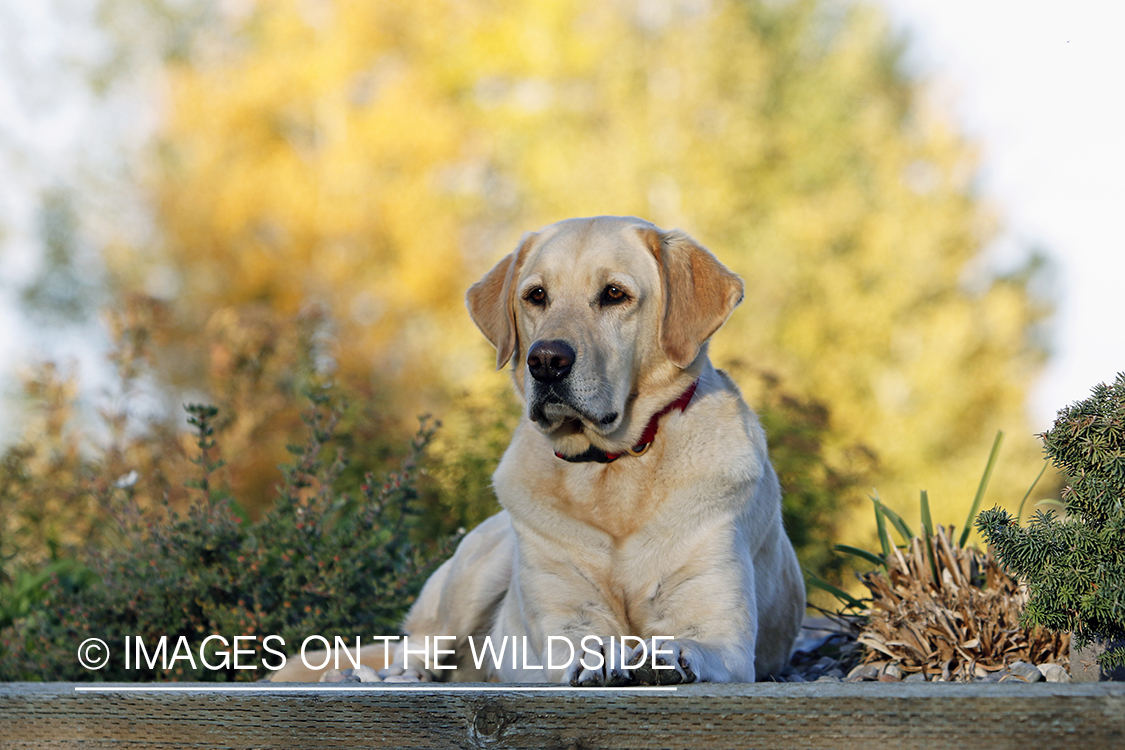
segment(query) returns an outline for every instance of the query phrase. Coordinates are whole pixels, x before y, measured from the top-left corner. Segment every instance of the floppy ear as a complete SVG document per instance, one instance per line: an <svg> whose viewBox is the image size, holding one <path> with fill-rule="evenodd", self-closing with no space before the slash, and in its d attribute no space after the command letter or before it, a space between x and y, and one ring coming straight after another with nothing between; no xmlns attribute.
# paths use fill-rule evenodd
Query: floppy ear
<svg viewBox="0 0 1125 750"><path fill-rule="evenodd" d="M466 295L466 303L472 320L497 350L497 369L503 368L516 350L518 336L516 327L514 302L515 284L519 270L536 234L530 233L525 235L517 249L503 259L479 281L471 286Z"/></svg>
<svg viewBox="0 0 1125 750"><path fill-rule="evenodd" d="M664 232L646 228L639 231L653 253L660 267L664 297L664 314L661 325L660 340L664 352L679 368L685 368L693 362L703 344L727 319L735 307L742 301L744 289L741 279L725 267L707 250L679 231Z"/></svg>

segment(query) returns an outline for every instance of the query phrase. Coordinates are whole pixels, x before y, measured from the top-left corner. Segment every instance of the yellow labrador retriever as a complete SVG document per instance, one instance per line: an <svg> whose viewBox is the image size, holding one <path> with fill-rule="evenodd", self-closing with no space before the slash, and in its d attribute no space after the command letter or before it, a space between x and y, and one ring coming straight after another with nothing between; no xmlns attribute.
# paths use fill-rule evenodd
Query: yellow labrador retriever
<svg viewBox="0 0 1125 750"><path fill-rule="evenodd" d="M523 418L493 477L502 511L469 533L453 556L430 578L404 623L410 642L394 644L382 680L461 679L611 685L760 680L785 666L805 611L804 582L791 544L782 527L779 484L767 454L765 433L727 374L715 369L707 357L707 341L743 298L743 283L709 252L679 231L663 231L639 218L597 217L560 222L525 237L520 246L471 287L466 299L473 320L496 349L498 369L511 360L515 389L524 403ZM376 670L386 666L381 646L364 653ZM274 679L300 679L308 674L277 674Z"/></svg>

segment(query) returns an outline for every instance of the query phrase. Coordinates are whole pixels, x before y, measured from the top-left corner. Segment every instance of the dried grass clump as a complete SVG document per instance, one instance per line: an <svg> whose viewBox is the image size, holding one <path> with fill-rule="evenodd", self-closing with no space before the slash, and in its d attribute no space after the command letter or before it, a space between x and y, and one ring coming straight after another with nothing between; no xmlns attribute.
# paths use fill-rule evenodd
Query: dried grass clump
<svg viewBox="0 0 1125 750"><path fill-rule="evenodd" d="M863 581L872 594L866 625L858 640L869 649L864 662L887 661L907 673L925 672L926 676L955 681L970 681L1020 660L1036 664L1064 662L1068 656L1069 635L1052 633L1041 628L1025 629L1020 626L1020 614L1027 600L1026 588L1001 568L992 555L973 548L961 548L954 543L953 527L937 527L931 541L914 536L905 549L893 547L885 569L864 574Z"/></svg>

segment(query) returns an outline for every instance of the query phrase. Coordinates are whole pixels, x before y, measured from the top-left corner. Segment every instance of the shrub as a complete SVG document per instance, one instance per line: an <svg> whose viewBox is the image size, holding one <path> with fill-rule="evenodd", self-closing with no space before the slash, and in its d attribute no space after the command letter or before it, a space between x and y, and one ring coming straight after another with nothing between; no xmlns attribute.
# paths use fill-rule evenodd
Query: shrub
<svg viewBox="0 0 1125 750"><path fill-rule="evenodd" d="M1060 517L1038 510L1024 529L1004 510L997 508L982 512L975 523L1005 567L1026 582L1030 596L1022 621L1029 626L1041 626L1057 632L1072 632L1076 648L1083 648L1097 640L1120 643L1125 637L1125 373L1119 373L1113 385L1098 384L1089 398L1060 411L1051 430L1041 435L1047 456L1067 475L1068 486L1062 492L1065 513ZM1125 646L1110 647L1098 660L1105 669L1125 665Z"/></svg>
<svg viewBox="0 0 1125 750"><path fill-rule="evenodd" d="M877 495L872 497L881 550L878 554L839 543L835 549L877 566L860 577L871 598L859 600L810 573L808 582L835 595L845 607L832 617L852 630L865 650L863 661L888 663L907 673L922 673L943 680L970 681L984 672L997 671L1020 659L1038 663L1065 661L1070 639L1037 627L1021 627L1020 616L1028 597L1017 579L1004 570L990 552L967 547L969 528L987 489L1004 435L998 432L962 532L957 538L952 527L933 526L926 490L920 496L921 533L916 535L903 519L880 501ZM894 546L888 526L901 537L903 545Z"/></svg>
<svg viewBox="0 0 1125 750"><path fill-rule="evenodd" d="M333 489L346 463L343 454L330 446L340 414L324 391L313 395L313 407L304 418L309 432L304 445L289 448L295 460L283 469L283 482L272 510L256 522L245 521L215 477L222 464L215 454L214 407L188 406L198 448L197 500L183 517L166 507L162 518L140 511L123 490L114 507L122 534L120 546L93 553L87 563L97 579L83 587L53 573L45 585L46 599L4 632L0 645L9 652L0 662L0 679L97 680L229 680L262 678L263 670L206 669L198 658L197 646L209 635L258 636L250 664L263 654L261 637L281 635L290 653L307 635L392 635L431 570L451 547L452 542L419 544L410 535L418 514L418 462L437 425L424 419L401 471L377 483L369 473L357 497ZM168 636L169 653L182 635L195 652L195 666L181 658L170 671L146 666L125 670L125 636L140 636L150 648L162 636ZM76 662L77 645L89 636L105 640L115 658L101 671L87 672ZM211 641L208 660L218 664L221 642Z"/></svg>
<svg viewBox="0 0 1125 750"><path fill-rule="evenodd" d="M927 538L913 536L904 548L894 547L885 567L862 575L872 597L859 642L868 648L864 661L888 660L907 673L921 672L947 680L971 681L979 668L989 672L999 670L1018 659L1037 664L1066 660L1068 638L1039 628L1021 628L1019 620L1026 597L1017 580L1003 570L989 553L959 546L951 527L939 527Z"/></svg>

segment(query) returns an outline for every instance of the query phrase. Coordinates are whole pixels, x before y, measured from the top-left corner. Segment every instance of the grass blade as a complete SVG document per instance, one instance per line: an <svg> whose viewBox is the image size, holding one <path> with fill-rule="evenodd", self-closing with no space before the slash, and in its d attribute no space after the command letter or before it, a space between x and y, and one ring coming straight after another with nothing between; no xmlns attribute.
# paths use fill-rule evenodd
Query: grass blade
<svg viewBox="0 0 1125 750"><path fill-rule="evenodd" d="M1026 502L1046 470L1048 461L1045 458L1041 470L1021 501L1017 515L1017 525L1022 524L1022 513Z"/></svg>
<svg viewBox="0 0 1125 750"><path fill-rule="evenodd" d="M890 559L891 547L886 527L886 523L882 505L877 493L873 496L869 496L874 505L877 525L880 542L883 555L885 561Z"/></svg>
<svg viewBox="0 0 1125 750"><path fill-rule="evenodd" d="M865 550L848 545L840 544L835 544L834 549L839 552L853 555L864 559L876 565L885 567L886 563L886 559L881 559L875 554Z"/></svg>
<svg viewBox="0 0 1125 750"><path fill-rule="evenodd" d="M935 585L940 586L942 581L939 577L934 548L933 537L933 524L928 499L928 491L922 490L920 496L921 519L924 535L924 546Z"/></svg>
<svg viewBox="0 0 1125 750"><path fill-rule="evenodd" d="M968 540L969 535L973 527L973 522L978 513L984 495L988 485L1003 438L1003 431L997 431L988 461L960 539L959 546L964 548Z"/></svg>
<svg viewBox="0 0 1125 750"><path fill-rule="evenodd" d="M926 490L922 490L920 499L921 513L921 521L926 539L929 540L933 535L933 527L930 509L928 499L928 494Z"/></svg>
<svg viewBox="0 0 1125 750"><path fill-rule="evenodd" d="M914 534L905 522L898 514L888 507L883 504L883 510L887 518L902 537L905 544L909 545L911 539L913 538Z"/></svg>
<svg viewBox="0 0 1125 750"><path fill-rule="evenodd" d="M864 608L862 603L843 590L821 579L813 573L807 570L804 570L808 580L807 582L814 587L826 591L834 596L848 607L862 610Z"/></svg>

